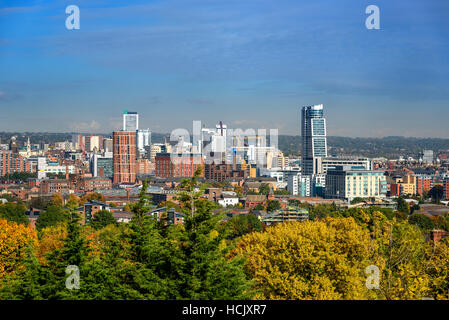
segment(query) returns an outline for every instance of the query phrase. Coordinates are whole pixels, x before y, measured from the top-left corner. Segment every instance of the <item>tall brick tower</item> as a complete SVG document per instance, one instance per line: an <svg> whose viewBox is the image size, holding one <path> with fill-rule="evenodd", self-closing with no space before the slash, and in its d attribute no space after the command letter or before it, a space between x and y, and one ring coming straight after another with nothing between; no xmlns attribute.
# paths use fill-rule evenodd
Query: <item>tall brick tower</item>
<svg viewBox="0 0 449 320"><path fill-rule="evenodd" d="M136 131L117 131L113 133L113 184L126 183L134 183L136 179Z"/></svg>

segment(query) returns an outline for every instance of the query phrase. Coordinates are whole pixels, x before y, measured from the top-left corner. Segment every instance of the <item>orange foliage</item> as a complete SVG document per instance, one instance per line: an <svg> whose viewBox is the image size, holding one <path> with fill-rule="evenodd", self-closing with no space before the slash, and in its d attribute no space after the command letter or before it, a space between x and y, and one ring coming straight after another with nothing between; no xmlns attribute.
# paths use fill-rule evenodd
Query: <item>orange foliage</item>
<svg viewBox="0 0 449 320"><path fill-rule="evenodd" d="M33 246L37 246L37 236L35 230L29 227L2 219L0 219L0 278L7 274L17 271L21 268L21 264L26 254L26 249L29 244Z"/></svg>
<svg viewBox="0 0 449 320"><path fill-rule="evenodd" d="M62 249L64 242L63 240L67 237L66 224L60 224L56 226L47 227L41 230L41 237L38 248L37 253L37 258L41 263L45 262L45 256L49 253L56 249Z"/></svg>

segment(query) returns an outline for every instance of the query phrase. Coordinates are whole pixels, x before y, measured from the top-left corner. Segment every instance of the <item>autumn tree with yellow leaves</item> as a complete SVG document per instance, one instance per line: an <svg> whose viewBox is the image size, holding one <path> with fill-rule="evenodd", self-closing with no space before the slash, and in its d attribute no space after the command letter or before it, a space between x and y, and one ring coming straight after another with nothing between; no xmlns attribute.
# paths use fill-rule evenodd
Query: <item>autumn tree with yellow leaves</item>
<svg viewBox="0 0 449 320"><path fill-rule="evenodd" d="M353 217L343 218L326 218L314 221L284 223L269 227L264 233L252 233L243 237L233 254L246 257L246 270L255 282L255 288L259 293L254 297L258 299L411 299L419 299L432 295L430 286L432 278L425 268L426 251L428 247L423 234L417 227L402 220L398 221L394 218L389 218L377 211L367 213L359 209L357 219ZM368 289L366 285L368 275L364 273L367 266L376 266L379 271L379 287ZM438 283L434 282L434 286L445 287L448 283L445 277ZM440 259L445 256L441 254L436 256Z"/></svg>
<svg viewBox="0 0 449 320"><path fill-rule="evenodd" d="M370 264L370 239L368 231L357 225L353 218L328 218L319 221L287 222L270 227L263 233L252 233L243 237L234 254L246 256L246 269L256 283L255 288L258 292L255 299L365 299L374 295L366 288L364 270L366 266Z"/></svg>
<svg viewBox="0 0 449 320"><path fill-rule="evenodd" d="M32 229L22 224L18 224L14 222L10 222L4 219L0 219L0 279L4 276L15 272L21 269L23 261L25 257L28 246L33 246L37 245L37 239L36 232Z"/></svg>

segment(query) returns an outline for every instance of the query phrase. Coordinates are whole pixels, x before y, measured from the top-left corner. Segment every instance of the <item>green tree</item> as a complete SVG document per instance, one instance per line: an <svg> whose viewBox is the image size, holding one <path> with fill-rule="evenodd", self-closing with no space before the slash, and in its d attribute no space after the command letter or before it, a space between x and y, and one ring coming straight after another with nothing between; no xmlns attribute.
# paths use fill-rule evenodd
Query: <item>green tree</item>
<svg viewBox="0 0 449 320"><path fill-rule="evenodd" d="M49 206L51 201L49 198L45 197L35 197L37 198L33 198L30 203L30 207L39 209L44 210Z"/></svg>
<svg viewBox="0 0 449 320"><path fill-rule="evenodd" d="M355 198L351 200L351 204L355 204L363 202L365 199L364 199L360 197L355 197Z"/></svg>
<svg viewBox="0 0 449 320"><path fill-rule="evenodd" d="M423 214L415 213L408 218L408 222L411 224L417 225L420 228L424 230L431 230L434 228L434 224L431 218Z"/></svg>
<svg viewBox="0 0 449 320"><path fill-rule="evenodd" d="M60 207L64 206L64 200L61 194L59 193L54 193L51 200L51 205L56 206L60 206Z"/></svg>
<svg viewBox="0 0 449 320"><path fill-rule="evenodd" d="M116 221L111 212L107 210L101 210L96 213L95 213L93 218L91 222L92 227L97 230L102 228L110 224L115 225L116 225Z"/></svg>
<svg viewBox="0 0 449 320"><path fill-rule="evenodd" d="M42 291L48 299L83 299L83 289L86 285L84 278L89 271L87 264L89 251L88 243L82 234L80 223L81 218L78 212L72 211L68 213L67 232L67 236L63 241L63 247L50 252L47 258L48 263L45 267L44 272L46 281L42 286ZM68 276L66 270L68 266L74 266L78 267L80 274L80 289L75 289L69 290L66 286L66 280Z"/></svg>
<svg viewBox="0 0 449 320"><path fill-rule="evenodd" d="M255 231L259 232L263 230L263 226L261 221L253 214L243 214L230 218L224 225L224 227L228 228L229 231L228 238L232 239Z"/></svg>
<svg viewBox="0 0 449 320"><path fill-rule="evenodd" d="M409 205L408 204L404 199L403 197L399 197L396 199L397 203L397 210L401 212L407 213L407 215L410 211Z"/></svg>
<svg viewBox="0 0 449 320"><path fill-rule="evenodd" d="M45 263L39 263L34 253L29 247L27 258L25 262L25 268L15 276L9 279L8 285L2 287L0 295L8 299L83 299L83 288L87 286L84 281L85 275L89 272L90 268L86 266L89 250L87 242L81 234L80 218L76 212L71 212L68 216L67 233L67 237L63 239L63 244L62 248L56 248L47 255ZM79 267L80 273L80 290L70 290L66 288L66 278L67 280L66 268L71 265Z"/></svg>
<svg viewBox="0 0 449 320"><path fill-rule="evenodd" d="M41 267L34 253L33 246L29 245L26 252L26 257L23 264L24 268L17 273L4 277L0 282L0 300L38 300L43 299L41 292L42 277L41 276Z"/></svg>
<svg viewBox="0 0 449 320"><path fill-rule="evenodd" d="M16 180L25 181L29 178L37 178L37 173L21 172L15 172L11 174L10 174L0 177L0 181L12 180Z"/></svg>
<svg viewBox="0 0 449 320"><path fill-rule="evenodd" d="M299 207L299 206L301 203L301 201L296 199L288 199L288 205L291 206L295 207Z"/></svg>
<svg viewBox="0 0 449 320"><path fill-rule="evenodd" d="M259 194L267 195L269 194L270 188L268 184L261 184L261 186L259 188Z"/></svg>
<svg viewBox="0 0 449 320"><path fill-rule="evenodd" d="M276 200L270 200L268 203L267 207L267 211L270 212L272 212L280 209L281 207L280 202Z"/></svg>
<svg viewBox="0 0 449 320"><path fill-rule="evenodd" d="M105 200L104 195L103 195L100 193L94 192L90 192L92 193L87 193L82 196L80 200L80 204L84 204L86 202L93 200L101 201L104 202Z"/></svg>
<svg viewBox="0 0 449 320"><path fill-rule="evenodd" d="M413 211L420 210L420 208L419 204L414 204L414 205L410 207L410 214L412 214L415 212Z"/></svg>
<svg viewBox="0 0 449 320"><path fill-rule="evenodd" d="M439 185L435 185L429 192L430 197L431 196L433 202L435 203L439 203L443 196L443 186Z"/></svg>
<svg viewBox="0 0 449 320"><path fill-rule="evenodd" d="M225 247L224 242L225 235L218 232L218 223L222 218L219 216L213 216L211 212L212 204L208 201L197 201L195 205L193 217L187 216L185 220L185 229L180 232L178 239L182 244L179 248L180 252L179 261L180 274L179 293L182 298L187 299L247 299L251 297L251 292L249 286L249 282L243 270L243 265L244 259L237 258L231 259L225 257L230 248Z"/></svg>
<svg viewBox="0 0 449 320"><path fill-rule="evenodd" d="M184 228L180 228L177 233L173 233L178 244L179 295L185 299L244 299L250 297L249 282L246 278L243 268L244 260L239 258L229 259L226 256L229 251L225 244L225 233L219 233L219 223L221 216L211 214L215 203L199 198L198 194L184 194L182 201L184 205L190 205L191 215L185 216ZM198 170L188 185L195 185L200 172Z"/></svg>
<svg viewBox="0 0 449 320"><path fill-rule="evenodd" d="M75 209L79 207L81 199L75 194L70 194L67 200L66 207L70 209Z"/></svg>
<svg viewBox="0 0 449 320"><path fill-rule="evenodd" d="M44 228L51 226L55 226L60 223L64 223L68 221L69 219L69 214L67 209L57 206L49 206L45 211L41 212L36 222L36 227L38 231L42 230Z"/></svg>
<svg viewBox="0 0 449 320"><path fill-rule="evenodd" d="M139 200L131 205L131 209L134 215L129 225L129 232L124 239L128 244L126 261L129 261L123 269L123 273L126 277L129 286L134 289L138 299L175 299L179 298L178 291L176 285L179 276L177 256L174 250L174 244L167 239L167 227L162 223L158 223L157 218L148 214L153 207L150 196L146 195L147 185L147 181L145 181L140 193Z"/></svg>
<svg viewBox="0 0 449 320"><path fill-rule="evenodd" d="M26 214L25 215L26 210L25 206L21 204L11 203L8 203L0 205L0 218L3 218L9 221L18 223L19 224L29 225L29 220Z"/></svg>
<svg viewBox="0 0 449 320"><path fill-rule="evenodd" d="M276 195L289 195L290 193L289 191L285 189L280 189L282 190L275 190L274 193Z"/></svg>

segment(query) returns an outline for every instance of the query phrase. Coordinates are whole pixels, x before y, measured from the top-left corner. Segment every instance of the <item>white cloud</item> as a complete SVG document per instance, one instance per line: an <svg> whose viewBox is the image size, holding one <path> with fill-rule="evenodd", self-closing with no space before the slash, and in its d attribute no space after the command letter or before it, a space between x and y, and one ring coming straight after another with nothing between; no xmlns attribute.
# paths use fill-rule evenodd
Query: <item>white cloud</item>
<svg viewBox="0 0 449 320"><path fill-rule="evenodd" d="M93 132L98 130L102 127L101 126L97 121L93 120L89 123L90 122L81 122L73 123L69 125L70 129L77 132Z"/></svg>

